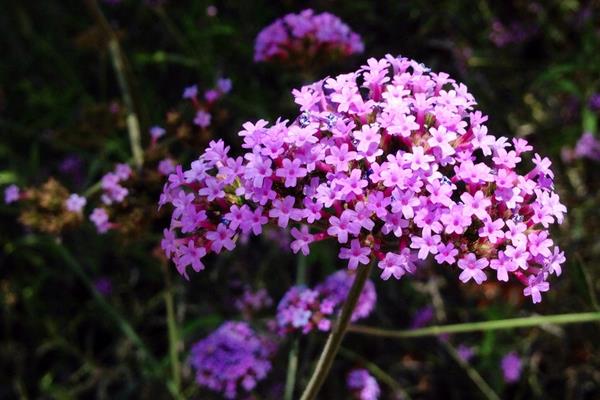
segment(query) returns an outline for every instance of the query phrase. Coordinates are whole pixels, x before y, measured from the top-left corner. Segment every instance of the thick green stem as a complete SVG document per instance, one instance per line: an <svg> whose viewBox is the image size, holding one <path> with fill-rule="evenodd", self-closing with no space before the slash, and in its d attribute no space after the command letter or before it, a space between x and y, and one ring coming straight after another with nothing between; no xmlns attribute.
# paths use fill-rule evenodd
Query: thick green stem
<svg viewBox="0 0 600 400"><path fill-rule="evenodd" d="M315 399L329 372L349 324L351 317L375 261L371 261L367 266L360 266L357 271L354 281L337 321L330 334L307 386L301 396L301 400L313 400Z"/></svg>
<svg viewBox="0 0 600 400"><path fill-rule="evenodd" d="M347 331L360 334L390 338L411 338L429 336L435 336L443 334L461 333L481 331L500 330L539 326L549 324L559 325L600 321L600 312L589 312L585 313L576 313L541 316L533 316L529 317L477 322L434 326L424 328L409 330L390 330L357 325L350 325Z"/></svg>

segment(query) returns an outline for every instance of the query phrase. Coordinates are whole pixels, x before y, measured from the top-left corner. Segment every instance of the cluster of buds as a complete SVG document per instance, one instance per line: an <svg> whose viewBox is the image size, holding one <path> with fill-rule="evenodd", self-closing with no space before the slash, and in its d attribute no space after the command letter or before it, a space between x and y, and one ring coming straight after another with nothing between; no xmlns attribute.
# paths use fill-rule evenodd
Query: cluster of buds
<svg viewBox="0 0 600 400"><path fill-rule="evenodd" d="M302 286L295 286L288 290L280 302L277 308L276 320L278 332L284 334L301 331L304 335L314 330L327 331L331 330L332 320L340 310L350 290L354 278L352 272L341 270L329 276L324 282L312 289ZM376 294L375 287L372 281L368 280L361 293L351 317L352 322L367 317L372 311L376 303Z"/></svg>
<svg viewBox="0 0 600 400"><path fill-rule="evenodd" d="M352 30L336 16L327 12L316 14L310 8L297 14L289 14L277 20L263 29L256 38L254 60L258 62L273 61L280 61L293 64L301 64L303 60L337 57L343 57L364 52L364 46L360 36Z"/></svg>
<svg viewBox="0 0 600 400"><path fill-rule="evenodd" d="M474 109L476 102L465 86L443 73L433 73L423 65L408 59L389 55L380 60L372 59L357 71L314 83L292 91L301 113L294 121L278 120L271 126L264 120L245 123L239 135L247 152L242 156L232 157L223 141L211 142L205 152L185 172L180 165L169 177L159 201L160 206L170 203L173 207L171 225L164 232L162 247L182 275L187 276L187 266L199 272L204 267L202 260L205 255L234 249L239 234L260 234L268 222L283 228L292 226L292 249L307 254L311 243L331 238L343 246L338 255L352 270L376 258L383 280L392 276L398 279L415 271L414 259L434 258L437 263L459 267L461 281L482 284L493 271L499 281L508 281L511 276L525 285L524 293L538 303L549 286L547 279L551 274L560 275L564 255L549 236L549 225L562 222L566 209L555 192L550 160L539 155L527 156L533 148L523 139L497 138L489 134L485 123L487 116Z"/></svg>
<svg viewBox="0 0 600 400"><path fill-rule="evenodd" d="M25 226L34 230L54 235L58 235L62 233L66 230L74 227L81 223L82 217L80 213L74 212L66 205L69 203L69 192L60 182L53 178L51 178L40 186L36 187L27 188L17 192L18 196L14 193L10 199L16 198L20 201L21 211L19 221Z"/></svg>

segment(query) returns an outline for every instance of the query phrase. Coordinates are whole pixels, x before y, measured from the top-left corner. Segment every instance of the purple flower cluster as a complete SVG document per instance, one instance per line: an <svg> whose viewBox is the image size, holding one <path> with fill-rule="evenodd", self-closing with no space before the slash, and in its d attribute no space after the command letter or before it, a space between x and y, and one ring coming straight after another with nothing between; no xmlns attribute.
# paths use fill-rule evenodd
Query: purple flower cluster
<svg viewBox="0 0 600 400"><path fill-rule="evenodd" d="M433 73L423 65L411 60L389 56L379 60L371 59L357 71L314 83L292 92L302 113L293 121L278 120L271 126L264 120L245 123L240 134L247 153L233 158L223 141L211 142L205 152L185 172L180 165L169 177L159 202L160 207L168 203L174 207L170 227L164 231L163 249L184 276L189 265L197 272L205 267L200 260L208 253L233 249L240 234L261 234L264 225L270 222L282 228L292 226L292 251L308 254L311 242L332 238L342 245L339 256L351 270L376 258L383 279L398 278L415 271L414 260L434 258L437 263L458 266L462 283L471 281L482 284L494 270L499 281L508 281L511 274L527 287L523 291L537 303L548 288L547 278L552 274L560 275L564 255L549 236L549 225L562 222L566 209L553 189L553 174L550 160L539 155L529 156L532 147L523 139L497 138L489 134L485 123L487 116L474 109L476 102L465 86L453 80L446 73Z"/></svg>
<svg viewBox="0 0 600 400"><path fill-rule="evenodd" d="M122 202L128 194L128 190L121 185L121 182L130 178L132 172L130 166L127 164L117 164L114 171L104 175L101 180L101 186L103 193L101 199L104 204L109 205Z"/></svg>
<svg viewBox="0 0 600 400"><path fill-rule="evenodd" d="M237 398L239 391L243 390L247 392L252 391L259 381L265 378L271 367L269 359L275 350L274 343L268 339L255 333L247 323L227 321L214 332L193 346L190 356L190 362L195 371L197 383L214 391L222 393L228 399Z"/></svg>
<svg viewBox="0 0 600 400"><path fill-rule="evenodd" d="M352 393L355 399L360 400L377 400L380 395L380 389L379 385L374 377L370 375L366 369L355 369L348 374L346 383L348 388Z"/></svg>
<svg viewBox="0 0 600 400"><path fill-rule="evenodd" d="M363 52L364 46L359 35L351 30L345 23L336 16L327 12L316 14L311 8L296 14L289 14L277 20L262 30L256 38L254 61L269 61L277 59L292 60L296 57L311 56L334 53L346 56Z"/></svg>
<svg viewBox="0 0 600 400"><path fill-rule="evenodd" d="M18 186L13 184L5 188L4 193L4 200L5 204L10 204L15 202L19 200L21 196L20 190Z"/></svg>
<svg viewBox="0 0 600 400"><path fill-rule="evenodd" d="M348 294L353 282L353 274L348 271L340 270L331 275L323 282L312 289L302 286L295 286L288 290L278 305L276 317L279 334L288 334L292 332L299 331L306 334L316 329L323 331L330 331L333 317L339 312ZM376 301L376 291L373 283L369 279L363 289L351 318L352 322L366 317L373 311Z"/></svg>

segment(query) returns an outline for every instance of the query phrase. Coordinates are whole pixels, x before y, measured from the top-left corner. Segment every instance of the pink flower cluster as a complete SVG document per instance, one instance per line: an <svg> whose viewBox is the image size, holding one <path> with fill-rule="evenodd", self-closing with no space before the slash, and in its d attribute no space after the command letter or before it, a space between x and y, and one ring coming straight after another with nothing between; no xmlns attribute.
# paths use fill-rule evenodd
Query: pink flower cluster
<svg viewBox="0 0 600 400"><path fill-rule="evenodd" d="M485 282L493 272L499 281L508 281L511 275L525 285L524 293L538 303L549 286L547 279L551 274L560 275L564 255L549 236L550 225L562 222L566 209L553 189L553 174L550 160L537 154L529 155L532 148L525 140L491 136L485 124L487 117L475 109L476 102L465 86L443 73L433 73L423 65L411 60L389 56L379 60L371 59L357 71L314 83L292 91L301 113L294 121L280 120L269 126L268 121L246 122L239 135L247 152L234 158L223 141L211 142L205 152L185 172L180 165L169 177L159 202L160 206L170 203L174 207L170 227L164 231L163 248L185 277L189 266L196 271L203 269L202 259L207 253L233 249L240 234L260 234L267 223L292 228L292 251L308 254L311 242L332 238L342 246L339 256L352 270L376 258L383 279L414 273L413 260L433 258L438 263L458 267L461 282Z"/></svg>
<svg viewBox="0 0 600 400"><path fill-rule="evenodd" d="M121 185L121 182L130 178L132 172L130 166L127 164L121 163L123 164L117 164L114 171L104 175L101 180L101 186L103 193L101 199L104 204L109 205L122 202L128 194L128 190Z"/></svg>
<svg viewBox="0 0 600 400"><path fill-rule="evenodd" d="M345 56L363 52L364 46L359 35L355 33L343 22L336 16L327 12L316 14L310 8L297 14L289 14L277 20L262 30L256 38L254 61L270 61L276 59L291 59L297 56L316 55L320 53L336 53Z"/></svg>
<svg viewBox="0 0 600 400"><path fill-rule="evenodd" d="M329 276L323 283L312 289L302 286L295 286L288 290L278 305L276 317L277 327L280 334L288 334L292 332L299 331L306 334L316 329L323 331L330 331L333 317L339 312L347 296L353 281L353 275L347 271L341 270ZM376 301L376 294L375 287L372 281L368 280L359 298L350 320L354 321L366 317L373 311Z"/></svg>

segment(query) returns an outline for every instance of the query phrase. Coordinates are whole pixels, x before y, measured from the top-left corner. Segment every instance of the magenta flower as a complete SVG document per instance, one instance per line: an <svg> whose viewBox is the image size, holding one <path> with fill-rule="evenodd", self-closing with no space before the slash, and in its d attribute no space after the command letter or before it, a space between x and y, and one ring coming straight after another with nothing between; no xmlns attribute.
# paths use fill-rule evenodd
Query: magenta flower
<svg viewBox="0 0 600 400"><path fill-rule="evenodd" d="M306 176L307 170L301 167L301 161L298 159L290 160L286 158L282 162L282 167L276 170L276 175L285 179L284 187L294 187L297 183L297 179Z"/></svg>
<svg viewBox="0 0 600 400"><path fill-rule="evenodd" d="M541 302L541 293L549 290L549 283L545 281L543 274L540 274L536 276L529 276L528 281L528 286L524 288L523 293L526 296L531 296L532 300L534 304Z"/></svg>
<svg viewBox="0 0 600 400"><path fill-rule="evenodd" d="M216 253L220 253L223 247L228 250L232 250L235 246L233 240L231 239L234 233L234 231L226 227L225 224L218 224L216 231L208 231L206 234L206 238L210 241L212 241L211 245L211 249Z"/></svg>
<svg viewBox="0 0 600 400"><path fill-rule="evenodd" d="M478 259L474 254L470 253L458 261L458 266L463 270L458 278L464 283L465 283L472 279L478 284L480 284L488 278L483 270L489 265L489 261L485 259Z"/></svg>
<svg viewBox="0 0 600 400"><path fill-rule="evenodd" d="M327 233L332 236L337 236L339 243L343 244L348 241L348 235L350 234L355 236L359 234L361 228L359 223L356 220L356 213L351 210L344 210L339 218L335 216L330 217L329 222L331 226L327 229Z"/></svg>
<svg viewBox="0 0 600 400"><path fill-rule="evenodd" d="M291 230L291 234L295 240L291 243L291 247L294 253L301 251L306 257L309 253L309 245L314 239L314 235L310 234L307 226L303 225L300 230L293 228Z"/></svg>
<svg viewBox="0 0 600 400"><path fill-rule="evenodd" d="M340 259L348 260L348 268L352 270L356 269L359 264L368 264L369 260L370 249L367 247L361 247L359 240L356 239L352 240L350 248L341 248L339 255Z"/></svg>

